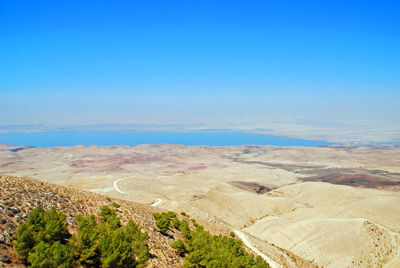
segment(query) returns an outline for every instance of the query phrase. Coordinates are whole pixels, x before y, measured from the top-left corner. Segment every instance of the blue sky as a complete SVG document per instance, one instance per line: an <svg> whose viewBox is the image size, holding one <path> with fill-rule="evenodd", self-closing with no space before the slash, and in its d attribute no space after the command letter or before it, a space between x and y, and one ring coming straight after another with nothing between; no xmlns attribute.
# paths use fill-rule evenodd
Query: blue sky
<svg viewBox="0 0 400 268"><path fill-rule="evenodd" d="M0 125L38 123L76 124L81 123L130 123L147 122L154 123L177 123L190 122L205 126L208 121L250 124L254 120L259 126L264 120L266 129L271 118L288 122L319 122L323 125L335 122L345 122L350 125L365 122L371 125L384 123L400 125L400 16L400 5L397 1L184 1L34 1L0 0Z"/></svg>

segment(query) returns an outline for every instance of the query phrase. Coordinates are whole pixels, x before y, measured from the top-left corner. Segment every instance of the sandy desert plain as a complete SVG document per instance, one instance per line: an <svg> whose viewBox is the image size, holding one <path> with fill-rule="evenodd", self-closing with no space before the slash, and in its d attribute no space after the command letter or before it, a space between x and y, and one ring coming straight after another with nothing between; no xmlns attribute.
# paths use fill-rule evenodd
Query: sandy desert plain
<svg viewBox="0 0 400 268"><path fill-rule="evenodd" d="M143 203L178 212L184 211L201 222L225 226L236 232L248 246L270 258L273 267L295 266L295 258L305 266L342 267L400 267L400 147L351 147L339 146L317 147L235 146L218 147L214 146L161 145L118 146L82 146L39 148L23 146L0 145L0 173L38 179L118 198Z"/></svg>

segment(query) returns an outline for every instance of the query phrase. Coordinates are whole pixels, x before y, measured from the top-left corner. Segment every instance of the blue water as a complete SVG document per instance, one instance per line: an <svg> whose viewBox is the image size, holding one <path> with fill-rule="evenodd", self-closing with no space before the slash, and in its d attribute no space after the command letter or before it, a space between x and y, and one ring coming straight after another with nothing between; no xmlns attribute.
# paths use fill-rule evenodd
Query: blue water
<svg viewBox="0 0 400 268"><path fill-rule="evenodd" d="M26 133L14 133L0 134L0 143L16 145L29 145L39 147L66 146L81 145L127 145L150 144L158 144L162 143L169 144L202 145L228 146L231 145L265 145L288 146L320 146L332 144L332 143L321 141L294 139L289 138L237 132L221 133L214 133L210 132L202 133L183 133L161 132L136 133L116 132L95 132L88 131L84 132L48 132Z"/></svg>

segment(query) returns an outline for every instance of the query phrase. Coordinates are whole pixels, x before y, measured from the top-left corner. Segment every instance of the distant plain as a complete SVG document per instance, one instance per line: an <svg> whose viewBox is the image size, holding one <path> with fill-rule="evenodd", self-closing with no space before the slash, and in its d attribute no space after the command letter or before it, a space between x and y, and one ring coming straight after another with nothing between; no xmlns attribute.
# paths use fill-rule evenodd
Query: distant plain
<svg viewBox="0 0 400 268"><path fill-rule="evenodd" d="M0 171L5 174L28 177L86 190L104 195L138 202L177 212L184 211L202 222L224 225L233 230L239 230L261 251L285 267L295 267L297 263L330 267L345 267L382 266L395 267L399 264L400 234L400 148L395 146L371 147L351 147L335 145L319 147L257 145L223 146L199 146L156 144L158 145L64 146L42 148L6 145L0 145Z"/></svg>

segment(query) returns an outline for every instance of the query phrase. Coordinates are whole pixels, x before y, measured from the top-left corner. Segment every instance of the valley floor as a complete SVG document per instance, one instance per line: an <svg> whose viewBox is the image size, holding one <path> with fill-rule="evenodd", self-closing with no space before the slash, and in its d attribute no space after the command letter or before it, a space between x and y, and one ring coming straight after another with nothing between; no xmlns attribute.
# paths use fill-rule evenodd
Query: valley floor
<svg viewBox="0 0 400 268"><path fill-rule="evenodd" d="M400 260L400 147L295 147L249 146L216 147L212 146L157 145L123 146L84 146L41 148L28 148L3 145L0 149L0 172L12 175L30 177L74 188L83 189L106 196L142 203L161 209L179 212L184 211L199 221L222 229L235 231L250 248L269 259L270 263L276 267L311 267L315 266L334 267L399 267Z"/></svg>

